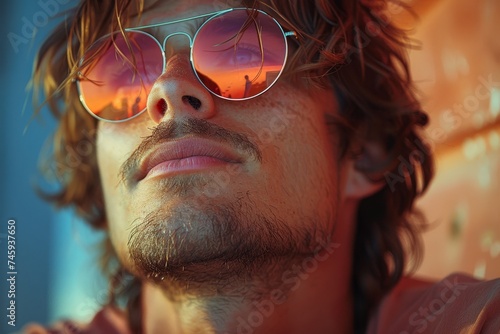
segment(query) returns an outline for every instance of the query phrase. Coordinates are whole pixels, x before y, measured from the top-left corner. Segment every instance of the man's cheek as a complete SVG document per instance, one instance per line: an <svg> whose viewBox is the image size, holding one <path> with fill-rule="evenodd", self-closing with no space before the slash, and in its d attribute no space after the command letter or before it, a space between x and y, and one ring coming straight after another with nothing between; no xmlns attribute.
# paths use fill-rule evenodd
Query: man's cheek
<svg viewBox="0 0 500 334"><path fill-rule="evenodd" d="M121 166L134 149L134 144L126 130L126 128L121 125L106 123L100 123L98 130L96 145L97 145L97 156L99 169L101 173L101 176L105 178L103 181L115 180L119 178L119 173Z"/></svg>

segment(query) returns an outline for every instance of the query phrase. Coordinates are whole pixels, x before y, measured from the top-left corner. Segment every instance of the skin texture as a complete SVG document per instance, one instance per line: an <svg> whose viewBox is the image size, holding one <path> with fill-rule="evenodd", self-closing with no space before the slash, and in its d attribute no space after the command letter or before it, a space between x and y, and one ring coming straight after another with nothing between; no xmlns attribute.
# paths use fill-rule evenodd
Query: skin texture
<svg viewBox="0 0 500 334"><path fill-rule="evenodd" d="M98 162L104 194L109 230L113 244L122 263L135 274L145 279L143 305L146 332L191 333L245 333L249 328L255 333L320 333L335 330L344 333L351 332L350 262L354 216L358 200L377 189L354 170L352 161L339 159L337 136L326 124L325 115L338 113L337 104L332 91L297 85L282 80L262 96L243 102L224 101L210 94L197 80L189 62L189 44L185 36L170 39L167 48L167 69L155 83L147 102L147 112L125 123L100 123L97 136ZM154 150L162 150L164 144L196 137L207 143L218 143L238 157L238 163L222 163L195 170L137 178L135 168ZM200 14L219 9L220 5L211 1L171 1L147 4L140 23L147 24ZM198 23L189 22L155 29L152 33L159 39L175 31L195 32ZM281 292L282 298L274 298L276 291ZM262 315L252 319L253 311Z"/></svg>

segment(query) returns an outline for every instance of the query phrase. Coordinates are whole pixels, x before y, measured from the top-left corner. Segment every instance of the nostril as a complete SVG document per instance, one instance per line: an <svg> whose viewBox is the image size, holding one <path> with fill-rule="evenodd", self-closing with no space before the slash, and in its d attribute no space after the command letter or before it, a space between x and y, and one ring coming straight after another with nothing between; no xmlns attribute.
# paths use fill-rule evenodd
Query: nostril
<svg viewBox="0 0 500 334"><path fill-rule="evenodd" d="M183 102L188 102L195 110L199 110L202 104L200 100L198 98L190 96L183 96L182 98Z"/></svg>
<svg viewBox="0 0 500 334"><path fill-rule="evenodd" d="M167 103L165 99L160 99L157 103L157 108L159 112L163 115L166 113L167 107Z"/></svg>

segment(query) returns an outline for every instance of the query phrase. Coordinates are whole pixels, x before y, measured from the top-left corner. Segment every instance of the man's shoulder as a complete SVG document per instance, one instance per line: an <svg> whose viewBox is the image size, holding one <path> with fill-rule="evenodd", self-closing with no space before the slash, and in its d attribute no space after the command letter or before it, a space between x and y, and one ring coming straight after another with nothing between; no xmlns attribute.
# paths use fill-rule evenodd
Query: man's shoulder
<svg viewBox="0 0 500 334"><path fill-rule="evenodd" d="M99 311L88 324L82 324L72 321L61 321L48 328L42 326L37 324L31 324L26 326L23 330L23 334L94 334L130 334L124 312L114 307L105 307Z"/></svg>
<svg viewBox="0 0 500 334"><path fill-rule="evenodd" d="M440 281L434 282L408 277L403 279L383 300L370 322L368 334L381 333L396 333L400 334L413 333L464 333L475 333L496 334L500 333L500 279L485 281L479 280L464 274L452 274Z"/></svg>

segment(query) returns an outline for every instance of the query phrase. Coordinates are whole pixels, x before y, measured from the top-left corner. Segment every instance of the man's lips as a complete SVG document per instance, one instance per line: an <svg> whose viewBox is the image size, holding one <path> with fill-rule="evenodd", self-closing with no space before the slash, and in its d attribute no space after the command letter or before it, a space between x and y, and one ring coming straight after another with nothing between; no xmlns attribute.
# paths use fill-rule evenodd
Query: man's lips
<svg viewBox="0 0 500 334"><path fill-rule="evenodd" d="M201 138L190 137L161 143L153 148L140 163L139 168L136 174L136 180L139 181L147 177L153 177L159 175L172 175L184 172L197 171L220 165L231 163L239 163L243 162L242 157L235 151L218 142Z"/></svg>

